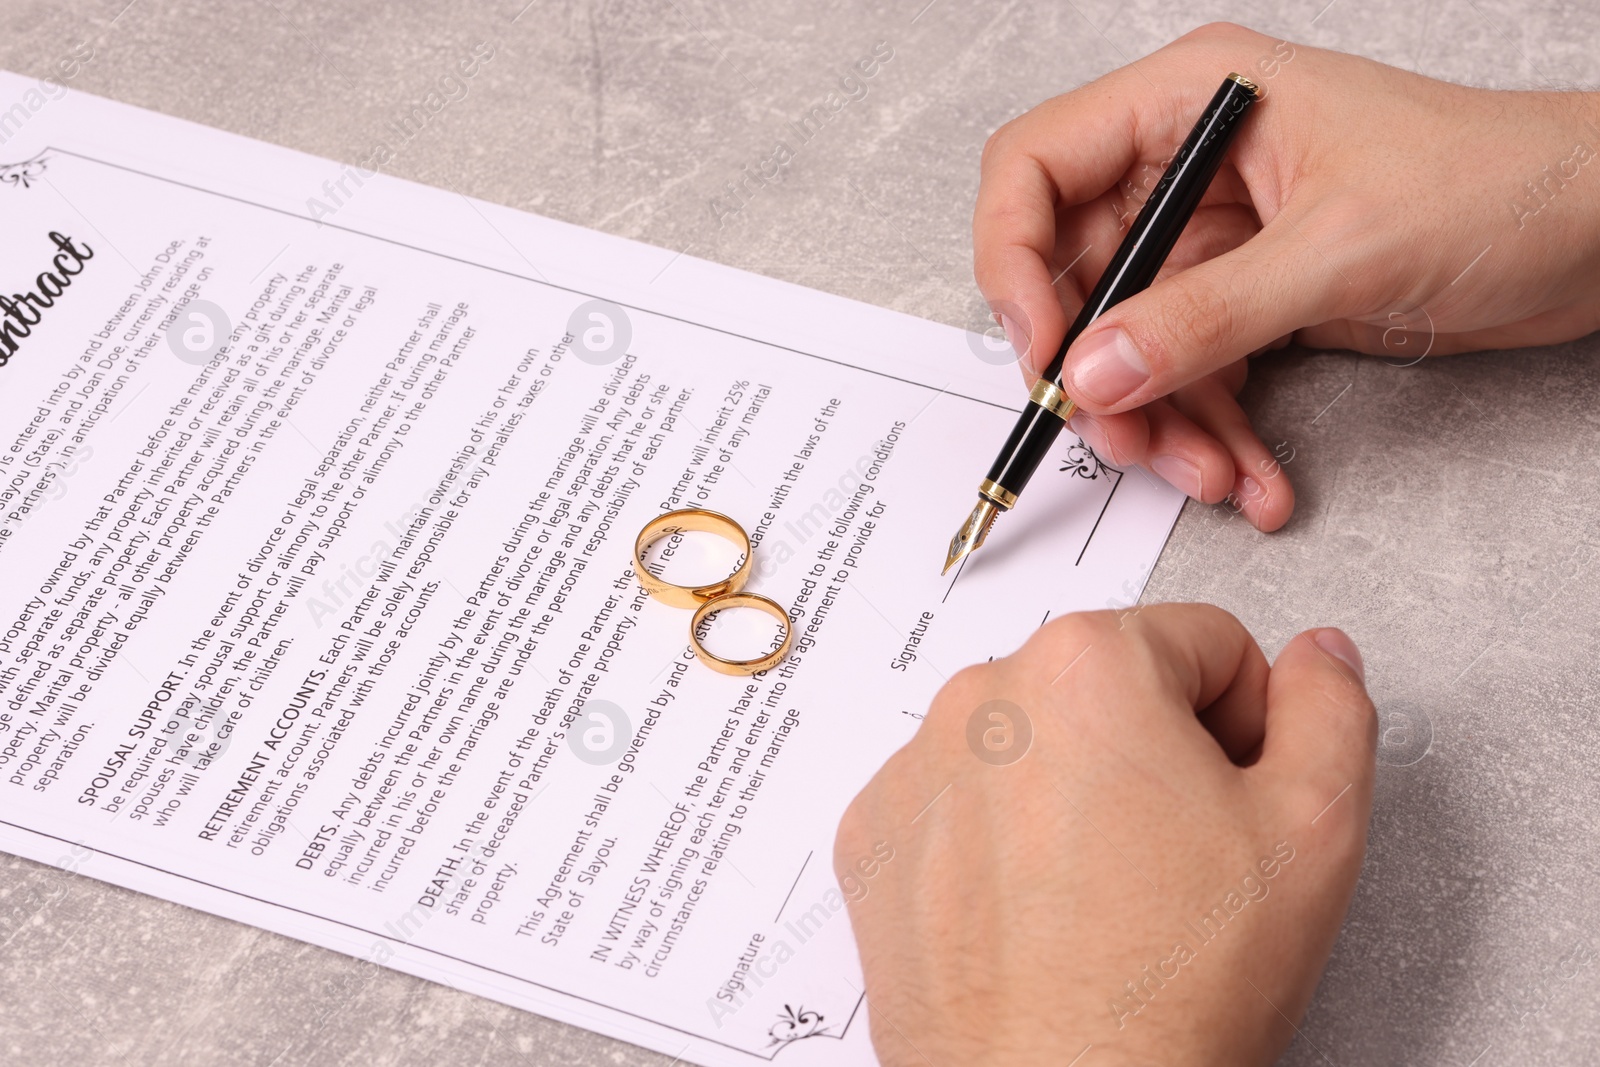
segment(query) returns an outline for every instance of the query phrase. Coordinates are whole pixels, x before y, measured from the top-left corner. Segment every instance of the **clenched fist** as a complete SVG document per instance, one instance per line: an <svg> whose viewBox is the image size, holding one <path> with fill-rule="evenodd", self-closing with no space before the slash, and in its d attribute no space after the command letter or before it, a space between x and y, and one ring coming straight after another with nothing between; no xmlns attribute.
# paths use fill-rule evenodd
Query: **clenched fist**
<svg viewBox="0 0 1600 1067"><path fill-rule="evenodd" d="M1293 639L1271 666L1247 631L1228 613L1202 604L1065 616L1042 628L1012 656L962 671L938 695L916 737L892 757L847 811L837 836L836 869L852 878L856 859L888 845L895 855L850 909L866 977L873 1041L883 1064L975 1067L1268 1064L1286 1045L1314 990L1357 880L1365 844L1374 766L1376 719L1355 645L1338 629L1316 629Z"/></svg>

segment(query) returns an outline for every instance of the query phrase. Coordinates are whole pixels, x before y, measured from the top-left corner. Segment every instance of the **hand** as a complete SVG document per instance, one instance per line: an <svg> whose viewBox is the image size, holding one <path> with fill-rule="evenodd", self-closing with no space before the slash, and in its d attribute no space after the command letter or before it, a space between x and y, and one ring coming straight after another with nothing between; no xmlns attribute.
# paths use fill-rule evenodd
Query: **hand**
<svg viewBox="0 0 1600 1067"><path fill-rule="evenodd" d="M999 129L985 146L974 226L976 279L1032 378L1042 369L1174 151L1229 70L1251 78L1265 88L1224 165L1156 284L1107 312L1079 337L1068 354L1067 391L1086 413L1071 425L1109 463L1141 463L1195 498L1215 503L1232 495L1248 518L1265 531L1283 525L1293 508L1292 490L1232 397L1243 384L1245 357L1289 343L1354 350L1409 361L1431 354L1558 343L1600 328L1600 93L1494 92L1442 83L1358 57L1277 41L1237 26L1206 26L1151 55L1038 107Z"/></svg>
<svg viewBox="0 0 1600 1067"><path fill-rule="evenodd" d="M1356 648L1340 630L1313 630L1290 641L1272 667L1238 620L1206 604L1164 606L1067 616L1040 629L1015 655L960 672L938 695L917 735L887 763L847 810L836 841L835 866L844 884L856 884L862 857L891 855L849 909L864 969L874 1044L884 1067L1065 1065L1093 1044L1081 1067L1268 1064L1285 1047L1317 984L1360 871L1371 800L1377 724Z"/></svg>

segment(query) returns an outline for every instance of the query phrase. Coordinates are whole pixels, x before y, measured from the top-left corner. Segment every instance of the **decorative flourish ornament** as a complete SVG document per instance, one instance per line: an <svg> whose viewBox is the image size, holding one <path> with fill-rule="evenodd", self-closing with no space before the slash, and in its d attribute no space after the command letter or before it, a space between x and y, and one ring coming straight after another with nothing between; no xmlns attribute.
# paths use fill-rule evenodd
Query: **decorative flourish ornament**
<svg viewBox="0 0 1600 1067"><path fill-rule="evenodd" d="M18 163L0 164L0 182L13 186L28 187L42 176L50 159L44 151L29 159Z"/></svg>
<svg viewBox="0 0 1600 1067"><path fill-rule="evenodd" d="M784 1009L769 1030L770 1046L785 1046L796 1041L826 1034L829 1028L822 1026L825 1017L818 1012L785 1004Z"/></svg>
<svg viewBox="0 0 1600 1067"><path fill-rule="evenodd" d="M1102 474L1108 474L1110 470L1087 445L1080 442L1067 448L1061 472L1070 472L1073 476L1090 480L1098 479Z"/></svg>

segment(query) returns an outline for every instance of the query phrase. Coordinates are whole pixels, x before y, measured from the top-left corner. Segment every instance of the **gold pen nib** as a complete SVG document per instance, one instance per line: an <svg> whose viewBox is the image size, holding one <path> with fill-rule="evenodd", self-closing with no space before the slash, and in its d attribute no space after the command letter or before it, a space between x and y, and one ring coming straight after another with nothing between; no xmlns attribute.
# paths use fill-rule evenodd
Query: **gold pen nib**
<svg viewBox="0 0 1600 1067"><path fill-rule="evenodd" d="M946 573L982 544L1001 509L996 503L981 495L979 501L950 542L944 567L942 573Z"/></svg>

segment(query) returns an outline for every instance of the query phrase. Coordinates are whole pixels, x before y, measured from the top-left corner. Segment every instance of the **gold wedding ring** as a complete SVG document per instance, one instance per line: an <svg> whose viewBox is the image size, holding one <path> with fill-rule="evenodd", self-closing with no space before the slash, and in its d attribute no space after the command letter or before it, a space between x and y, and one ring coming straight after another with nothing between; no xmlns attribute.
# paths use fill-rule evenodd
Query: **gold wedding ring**
<svg viewBox="0 0 1600 1067"><path fill-rule="evenodd" d="M641 586L651 595L672 606L683 608L697 608L710 601L739 592L748 580L752 566L752 551L748 535L736 521L719 513L703 509L689 508L665 513L646 524L637 537L634 552L634 569ZM662 581L648 570L643 559L644 551L657 540L685 532L708 532L723 537L743 550L743 558L734 573L715 583L697 587L684 586Z"/></svg>
<svg viewBox="0 0 1600 1067"><path fill-rule="evenodd" d="M785 658L792 642L793 632L789 617L782 607L767 597L747 592L736 592L717 597L700 605L695 612L690 624L690 640L696 654L713 670L730 675L753 675L776 665ZM710 615L723 609L747 606L763 611L782 623L784 636L778 649L756 658L743 660L726 659L708 651L700 641L698 633L701 623Z"/></svg>
<svg viewBox="0 0 1600 1067"><path fill-rule="evenodd" d="M752 569L753 551L748 535L736 521L719 513L695 507L665 513L646 524L635 540L634 571L645 592L671 606L695 609L690 625L690 642L698 658L713 670L730 675L752 675L768 669L782 661L791 647L793 632L788 614L779 604L764 596L742 591ZM738 569L720 581L697 588L662 581L646 568L643 557L649 546L659 539L688 532L706 532L721 536L744 550ZM783 640L777 649L754 659L734 660L715 655L705 648L696 634L701 624L714 612L735 607L757 608L777 619L783 626Z"/></svg>

